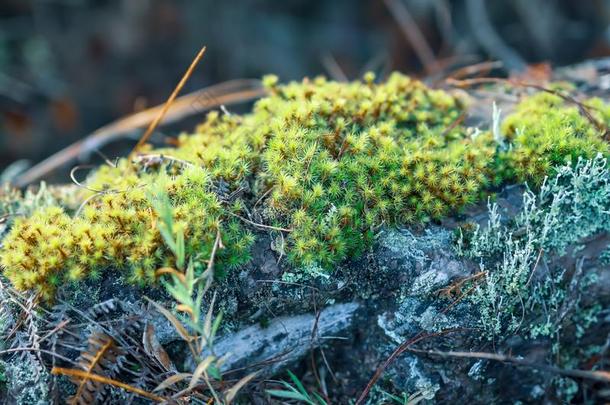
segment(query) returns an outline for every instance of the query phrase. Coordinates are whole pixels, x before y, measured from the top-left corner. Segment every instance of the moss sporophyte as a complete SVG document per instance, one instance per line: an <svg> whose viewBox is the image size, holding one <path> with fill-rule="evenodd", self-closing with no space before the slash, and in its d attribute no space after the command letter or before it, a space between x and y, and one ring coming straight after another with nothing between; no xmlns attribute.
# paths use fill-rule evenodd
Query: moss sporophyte
<svg viewBox="0 0 610 405"><path fill-rule="evenodd" d="M28 217L17 219L3 242L1 261L4 273L18 289L36 289L50 299L58 285L66 281L99 276L107 268L123 269L136 284L154 283L156 268L176 264L159 231L159 213L154 204L160 193L167 199L174 232L184 234L186 256L195 261L208 260L219 231L224 248L217 253L217 275L248 262L257 231L282 232L289 262L296 267L315 265L329 272L333 265L349 257L355 257L369 245L376 229L383 225L416 223L441 218L485 197L488 191L507 183L527 181L537 185L559 165L609 151L598 129L573 106L553 94L539 93L523 100L503 123L501 145L491 133L456 124L466 108L463 100L445 91L431 89L408 77L394 72L384 83L376 83L373 74L367 74L362 82L340 83L318 78L280 85L276 76L264 77L270 95L258 101L249 115L210 113L192 134L179 136L177 147L145 151L157 164L121 161L115 166L102 166L88 179L88 195L83 195L84 207L72 216L60 206L41 208ZM610 119L610 107L598 100L587 100L596 118L606 124Z"/></svg>

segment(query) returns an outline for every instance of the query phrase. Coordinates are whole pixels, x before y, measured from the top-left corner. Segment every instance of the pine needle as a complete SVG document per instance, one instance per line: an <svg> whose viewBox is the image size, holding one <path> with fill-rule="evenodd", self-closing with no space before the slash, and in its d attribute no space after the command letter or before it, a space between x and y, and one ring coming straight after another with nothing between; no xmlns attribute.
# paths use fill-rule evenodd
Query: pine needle
<svg viewBox="0 0 610 405"><path fill-rule="evenodd" d="M204 46L199 52L194 59L184 75L167 100L159 114L151 123L130 154L129 159L130 161L139 148L148 140L169 109L172 103L190 77L205 53L206 47Z"/></svg>
<svg viewBox="0 0 610 405"><path fill-rule="evenodd" d="M166 399L125 383L119 381L95 374L91 374L85 371L58 367L54 367L50 372L54 375L64 375L77 378L82 378L114 386L134 393L157 402L164 402Z"/></svg>

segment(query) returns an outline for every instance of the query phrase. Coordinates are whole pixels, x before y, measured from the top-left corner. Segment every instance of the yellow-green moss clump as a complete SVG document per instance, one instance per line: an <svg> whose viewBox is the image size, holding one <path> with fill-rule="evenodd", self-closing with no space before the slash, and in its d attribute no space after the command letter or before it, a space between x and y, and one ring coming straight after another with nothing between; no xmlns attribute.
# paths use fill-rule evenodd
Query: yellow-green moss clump
<svg viewBox="0 0 610 405"><path fill-rule="evenodd" d="M178 147L150 151L158 165L122 161L115 167L103 166L89 179L88 188L105 192L91 198L77 217L72 218L60 208L52 207L16 222L4 243L1 260L5 273L18 288L35 288L49 296L59 282L97 276L107 267L127 270L134 282L153 282L156 268L175 264L158 231L158 214L151 199L160 191L170 196L174 226L185 234L187 256L201 263L209 257L218 231L225 247L217 259L219 271L248 262L255 231L272 231L279 242L281 231L287 256L294 266L318 265L327 269L347 257L354 257L366 247L376 228L384 224L406 224L440 218L479 199L487 190L508 181L539 180L557 164L580 155L590 156L608 150L598 130L579 114L578 110L552 95L537 95L523 102L504 124L505 139L499 144L491 134L454 124L465 110L462 101L443 91L431 90L421 83L399 74L392 74L386 82L377 85L369 73L363 82L337 83L320 78L280 86L272 75L264 79L271 95L256 102L252 113L244 115L210 113L194 134L180 136ZM598 101L592 102L603 111L596 114L607 123L610 109Z"/></svg>
<svg viewBox="0 0 610 405"><path fill-rule="evenodd" d="M170 177L164 174L150 175L124 171L121 182L125 189L97 196L89 202L78 217L72 218L60 207L46 207L27 218L17 219L11 231L4 241L5 245L2 254L4 273L18 289L38 289L46 298L50 298L58 285L67 281L77 281L86 277L97 278L104 269L110 267L130 270L132 282L149 283L154 282L154 273L159 266L174 266L172 254L168 254L157 228L157 213L152 209L150 184L155 183L155 190L164 189L173 201L174 230L183 229L187 235L186 252L188 256L201 261L209 257L223 215L231 209L223 208L215 194L209 191L209 177L205 170L198 168L188 168L180 176ZM249 258L248 249L253 240L253 235L238 224L237 220L229 218L222 225L224 240L227 245L219 254L226 265L243 263Z"/></svg>
<svg viewBox="0 0 610 405"><path fill-rule="evenodd" d="M517 105L515 112L507 117L503 124L503 132L510 146L498 154L499 163L497 173L503 179L515 180L521 182L528 181L535 184L540 184L546 175L553 173L553 168L577 162L578 157L593 158L599 152L608 155L608 141L603 139L605 129L601 129L596 126L607 126L610 121L610 106L595 98L587 100L583 106L591 116L587 117L576 104L569 104L557 95L543 92L525 99Z"/></svg>

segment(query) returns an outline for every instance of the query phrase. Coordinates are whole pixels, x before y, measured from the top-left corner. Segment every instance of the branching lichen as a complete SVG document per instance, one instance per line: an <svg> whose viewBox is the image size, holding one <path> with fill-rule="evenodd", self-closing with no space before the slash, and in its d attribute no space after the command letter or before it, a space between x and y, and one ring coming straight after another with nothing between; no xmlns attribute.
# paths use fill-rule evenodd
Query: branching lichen
<svg viewBox="0 0 610 405"><path fill-rule="evenodd" d="M486 272L486 277L469 299L479 308L481 325L489 337L515 332L522 327L531 337L548 336L559 333L562 314L562 309L566 308L566 300L578 300L569 293L577 286L569 285L579 281L581 289L592 282L590 277L582 277L578 267L573 271L572 282L566 280L564 268L549 269L550 273L538 282L534 277L542 252L562 254L567 246L596 233L610 230L610 174L606 160L601 154L591 160L579 159L577 166L565 165L557 169L557 175L550 180L544 180L538 195L529 190L523 195L524 209L511 225L502 225L495 205L490 205L490 217L488 226L483 229L477 228L469 238L466 246L461 238L458 248L464 255L480 262L481 269ZM534 317L534 322L526 325L526 312L531 313L539 312L547 316ZM571 302L573 307L579 303Z"/></svg>
<svg viewBox="0 0 610 405"><path fill-rule="evenodd" d="M42 405L50 403L49 389L50 385L50 375L46 369L35 356L29 353L24 353L21 357L9 362L1 362L0 364L4 370L6 381L7 403L12 403L20 405Z"/></svg>

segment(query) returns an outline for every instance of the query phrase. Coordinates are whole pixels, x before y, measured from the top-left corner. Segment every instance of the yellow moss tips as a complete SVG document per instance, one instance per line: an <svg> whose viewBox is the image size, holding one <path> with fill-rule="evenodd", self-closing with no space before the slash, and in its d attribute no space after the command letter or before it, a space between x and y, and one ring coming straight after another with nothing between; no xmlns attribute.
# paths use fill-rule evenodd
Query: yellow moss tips
<svg viewBox="0 0 610 405"><path fill-rule="evenodd" d="M107 267L126 269L134 282L152 283L156 267L174 264L158 228L158 213L153 203L159 187L169 197L169 215L185 237L188 258L200 263L209 257L218 230L226 248L219 252L218 263L220 270L245 264L256 231L271 232L271 237L281 242L292 265L305 269L314 265L326 269L365 250L378 226L437 220L481 198L486 192L506 182L525 181L537 183L557 165L580 156L609 151L599 132L574 108L555 96L543 93L523 101L502 125L503 141L499 144L490 133L455 124L464 112L463 102L445 91L428 89L425 85L395 72L384 83L375 83L374 75L367 74L362 82L338 83L319 78L280 85L275 75L263 78L271 95L258 101L250 114L241 115L211 112L193 134L180 136L178 147L153 150L133 165L124 160L115 167L102 166L87 183L91 189L104 191L90 200L79 218L70 218L59 209L49 209L17 222L4 242L1 258L6 274L18 288L38 288L48 292L62 280L77 280L87 275L96 276ZM610 109L597 100L591 100L599 119L607 123Z"/></svg>

